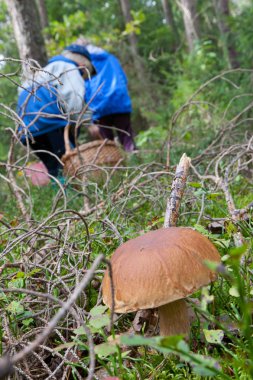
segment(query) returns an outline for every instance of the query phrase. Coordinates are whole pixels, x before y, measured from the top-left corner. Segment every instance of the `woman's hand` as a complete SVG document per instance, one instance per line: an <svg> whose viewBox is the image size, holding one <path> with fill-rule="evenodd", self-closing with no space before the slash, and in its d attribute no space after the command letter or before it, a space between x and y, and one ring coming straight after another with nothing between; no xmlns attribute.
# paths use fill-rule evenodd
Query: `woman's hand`
<svg viewBox="0 0 253 380"><path fill-rule="evenodd" d="M89 126L88 125L88 130L90 134L93 139L102 139L102 137L100 133L99 126L94 124L93 124Z"/></svg>

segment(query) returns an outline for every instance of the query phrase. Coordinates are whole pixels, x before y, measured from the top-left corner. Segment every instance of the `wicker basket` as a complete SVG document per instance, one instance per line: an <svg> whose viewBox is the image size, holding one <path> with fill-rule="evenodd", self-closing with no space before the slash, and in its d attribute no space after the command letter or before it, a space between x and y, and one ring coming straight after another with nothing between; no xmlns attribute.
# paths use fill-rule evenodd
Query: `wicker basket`
<svg viewBox="0 0 253 380"><path fill-rule="evenodd" d="M69 140L69 125L65 127L64 134L65 148L66 152L61 159L64 164L64 175L76 177L81 179L86 178L92 179L96 181L99 181L103 179L103 169L99 170L96 166L114 167L123 160L123 157L120 150L114 142L110 140L97 140L87 143L81 145L77 148L71 150Z"/></svg>

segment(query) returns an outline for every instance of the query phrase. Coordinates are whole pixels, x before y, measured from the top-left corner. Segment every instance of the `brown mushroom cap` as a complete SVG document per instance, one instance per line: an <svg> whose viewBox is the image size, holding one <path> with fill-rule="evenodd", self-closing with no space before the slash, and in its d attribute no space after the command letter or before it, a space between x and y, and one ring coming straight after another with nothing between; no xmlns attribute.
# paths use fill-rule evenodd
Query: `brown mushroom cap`
<svg viewBox="0 0 253 380"><path fill-rule="evenodd" d="M212 271L204 264L204 260L216 262L220 263L220 256L214 245L204 236L191 228L171 227L152 231L136 238L128 241L122 245L116 250L111 259L115 292L115 312L122 313L131 312L143 309L155 308L160 306L186 297L190 295L202 286L206 285L216 279L216 274ZM110 307L112 302L111 298L110 277L107 269L104 277L102 286L104 303Z"/></svg>

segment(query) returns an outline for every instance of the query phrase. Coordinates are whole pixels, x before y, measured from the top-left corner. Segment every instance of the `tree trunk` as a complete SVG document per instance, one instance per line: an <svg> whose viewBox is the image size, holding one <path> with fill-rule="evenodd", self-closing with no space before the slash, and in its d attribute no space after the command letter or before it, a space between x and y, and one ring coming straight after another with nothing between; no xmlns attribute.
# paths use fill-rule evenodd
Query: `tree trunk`
<svg viewBox="0 0 253 380"><path fill-rule="evenodd" d="M12 19L13 29L19 52L20 58L25 61L29 59L33 59L37 61L40 65L44 66L47 62L47 57L44 40L41 31L38 12L37 6L35 0L6 0L7 7ZM23 67L27 66L24 61Z"/></svg>
<svg viewBox="0 0 253 380"><path fill-rule="evenodd" d="M138 77L141 81L144 77L144 69L141 61L139 56L138 49L137 37L135 33L130 33L128 39L129 37L129 40L131 52ZM125 23L125 24L129 23L133 21L132 16L130 11L131 9L129 0L120 0L121 7Z"/></svg>
<svg viewBox="0 0 253 380"><path fill-rule="evenodd" d="M170 0L161 0L162 5L165 19L167 25L170 26L171 29L175 37L178 35L175 23Z"/></svg>
<svg viewBox="0 0 253 380"><path fill-rule="evenodd" d="M230 16L229 4L229 0L213 0L215 10L217 18L218 26L221 36L223 43L223 48L225 55L228 59L230 68L235 68L239 67L239 64L237 58L238 56L234 46L233 38L229 25L227 21L229 16Z"/></svg>
<svg viewBox="0 0 253 380"><path fill-rule="evenodd" d="M197 0L180 0L179 5L182 11L186 36L189 51L192 52L194 47L194 43L199 39L198 32L198 23L196 10L196 6Z"/></svg>
<svg viewBox="0 0 253 380"><path fill-rule="evenodd" d="M47 10L46 7L45 0L37 0L38 11L39 13L41 28L43 29L47 27L48 27L49 23L48 22Z"/></svg>

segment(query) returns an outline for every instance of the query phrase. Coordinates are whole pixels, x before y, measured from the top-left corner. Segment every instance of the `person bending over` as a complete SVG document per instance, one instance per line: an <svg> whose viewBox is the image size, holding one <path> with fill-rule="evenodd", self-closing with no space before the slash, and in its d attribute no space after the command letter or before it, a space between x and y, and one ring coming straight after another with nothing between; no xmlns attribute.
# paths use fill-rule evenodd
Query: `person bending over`
<svg viewBox="0 0 253 380"><path fill-rule="evenodd" d="M85 95L84 80L94 74L95 70L91 62L90 54L84 46L76 44L71 44L65 48L62 54L55 56L49 60L48 64L42 70L38 70L33 77L27 79L19 92L18 103L18 113L21 120L19 127L19 134L21 142L25 145L29 145L44 164L51 175L57 176L61 167L60 163L54 156L61 158L65 151L64 140L63 135L64 127L69 123L75 126L75 122L82 111L84 106L84 99ZM74 145L73 134L70 138L72 144Z"/></svg>
<svg viewBox="0 0 253 380"><path fill-rule="evenodd" d="M98 138L98 127L101 138L114 140L114 132L116 132L120 142L126 151L130 152L136 149L134 141L133 132L131 124L131 116L132 108L131 101L128 90L128 83L126 75L121 66L120 62L113 54L109 53L101 48L93 45L81 38L77 42L84 45L89 52L92 64L95 68L96 74L85 80L85 101L89 106L92 111L92 117L93 125L89 128L91 135Z"/></svg>

